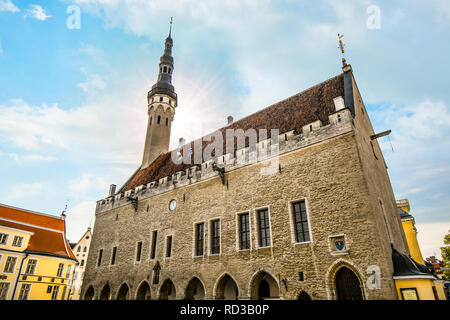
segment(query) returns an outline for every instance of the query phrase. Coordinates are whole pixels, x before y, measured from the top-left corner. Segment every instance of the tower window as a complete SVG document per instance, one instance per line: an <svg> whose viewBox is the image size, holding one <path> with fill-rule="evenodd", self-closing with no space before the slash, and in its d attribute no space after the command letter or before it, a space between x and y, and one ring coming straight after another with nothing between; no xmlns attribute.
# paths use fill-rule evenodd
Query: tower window
<svg viewBox="0 0 450 320"><path fill-rule="evenodd" d="M167 67L165 65L164 69L164 73L168 72L167 71Z"/></svg>
<svg viewBox="0 0 450 320"><path fill-rule="evenodd" d="M211 227L212 231L211 238L211 254L219 254L220 252L220 220L215 220L211 222Z"/></svg>
<svg viewBox="0 0 450 320"><path fill-rule="evenodd" d="M160 102L163 102L163 97L160 97Z"/></svg>
<svg viewBox="0 0 450 320"><path fill-rule="evenodd" d="M165 125L168 126L168 118L166 118Z"/></svg>
<svg viewBox="0 0 450 320"><path fill-rule="evenodd" d="M150 126L152 123L152 116L150 119Z"/></svg>
<svg viewBox="0 0 450 320"><path fill-rule="evenodd" d="M204 223L200 223L196 225L196 229L195 246L195 255L197 256L201 256L203 255L203 251L204 231Z"/></svg>
<svg viewBox="0 0 450 320"><path fill-rule="evenodd" d="M172 70L173 69L169 68L169 74L173 73L172 72Z"/></svg>
<svg viewBox="0 0 450 320"><path fill-rule="evenodd" d="M158 115L157 122L157 124L160 124L161 117L162 116Z"/></svg>

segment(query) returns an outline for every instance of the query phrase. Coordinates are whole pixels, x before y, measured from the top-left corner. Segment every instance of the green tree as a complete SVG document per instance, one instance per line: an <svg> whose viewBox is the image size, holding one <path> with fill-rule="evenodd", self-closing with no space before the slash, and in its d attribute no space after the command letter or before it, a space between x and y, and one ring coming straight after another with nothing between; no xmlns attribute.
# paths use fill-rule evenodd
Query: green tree
<svg viewBox="0 0 450 320"><path fill-rule="evenodd" d="M441 247L441 253L444 265L444 267L449 268L450 268L450 229L449 232L444 238L444 245L445 246ZM443 272L443 278L450 281L450 270L448 270Z"/></svg>

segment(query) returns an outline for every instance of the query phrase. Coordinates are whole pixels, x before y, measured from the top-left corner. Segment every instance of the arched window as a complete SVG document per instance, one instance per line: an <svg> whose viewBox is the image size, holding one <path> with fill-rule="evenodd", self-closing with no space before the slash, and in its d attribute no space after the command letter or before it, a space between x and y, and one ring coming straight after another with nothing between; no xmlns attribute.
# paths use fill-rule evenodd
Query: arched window
<svg viewBox="0 0 450 320"><path fill-rule="evenodd" d="M162 116L158 115L157 122L157 124L160 124L161 117Z"/></svg>
<svg viewBox="0 0 450 320"><path fill-rule="evenodd" d="M81 247L78 247L77 252L80 252L81 251Z"/></svg>
<svg viewBox="0 0 450 320"><path fill-rule="evenodd" d="M168 126L168 118L166 118L165 125Z"/></svg>
<svg viewBox="0 0 450 320"><path fill-rule="evenodd" d="M152 116L150 119L150 125L152 125Z"/></svg>
<svg viewBox="0 0 450 320"><path fill-rule="evenodd" d="M87 252L87 247L85 246L83 250L83 252Z"/></svg>
<svg viewBox="0 0 450 320"><path fill-rule="evenodd" d="M168 67L164 66L164 73L167 73L167 68Z"/></svg>

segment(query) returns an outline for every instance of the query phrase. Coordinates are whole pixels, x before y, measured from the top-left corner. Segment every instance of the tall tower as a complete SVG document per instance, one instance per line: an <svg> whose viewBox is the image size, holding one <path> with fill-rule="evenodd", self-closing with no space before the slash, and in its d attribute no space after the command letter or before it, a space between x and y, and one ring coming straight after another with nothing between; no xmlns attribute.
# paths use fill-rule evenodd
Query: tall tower
<svg viewBox="0 0 450 320"><path fill-rule="evenodd" d="M172 54L173 41L171 37L171 24L169 34L165 41L165 48L164 53L160 59L158 80L152 87L147 96L148 106L148 117L147 132L145 142L144 151L141 169L148 167L160 154L168 152L170 137L171 127L174 117L177 104L177 95L171 82L174 66Z"/></svg>

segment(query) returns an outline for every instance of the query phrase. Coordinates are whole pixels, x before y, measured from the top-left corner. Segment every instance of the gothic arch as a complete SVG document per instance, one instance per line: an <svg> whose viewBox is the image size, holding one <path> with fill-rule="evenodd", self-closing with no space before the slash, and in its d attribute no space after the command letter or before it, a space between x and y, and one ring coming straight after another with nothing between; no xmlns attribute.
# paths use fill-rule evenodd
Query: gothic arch
<svg viewBox="0 0 450 320"><path fill-rule="evenodd" d="M101 291L99 298L101 300L111 300L111 289L109 285L110 284L105 284L102 290Z"/></svg>
<svg viewBox="0 0 450 320"><path fill-rule="evenodd" d="M194 276L188 283L185 290L185 300L204 300L205 298L206 292L205 287L203 283L198 277Z"/></svg>
<svg viewBox="0 0 450 320"><path fill-rule="evenodd" d="M336 285L336 277L341 269L345 268L351 271L355 276L358 279L361 291L362 298L363 300L368 299L368 292L364 282L361 276L361 271L353 264L343 259L338 259L329 267L326 278L327 284L327 291L329 300L338 300L337 290Z"/></svg>
<svg viewBox="0 0 450 320"><path fill-rule="evenodd" d="M159 299L162 300L172 300L176 298L176 289L174 284L171 279L166 279L162 284L160 288Z"/></svg>
<svg viewBox="0 0 450 320"><path fill-rule="evenodd" d="M94 296L95 293L94 288L91 284L86 291L84 295L84 300L93 300Z"/></svg>
<svg viewBox="0 0 450 320"><path fill-rule="evenodd" d="M301 291L298 296L297 299L297 300L302 301L308 301L312 300L308 293L305 291Z"/></svg>
<svg viewBox="0 0 450 320"><path fill-rule="evenodd" d="M149 285L147 281L143 280L141 283L138 287L135 297L136 297L136 300L150 300L151 298L151 290Z"/></svg>
<svg viewBox="0 0 450 320"><path fill-rule="evenodd" d="M120 287L117 294L117 300L129 300L130 290L129 291L129 286L125 283L123 283Z"/></svg>
<svg viewBox="0 0 450 320"><path fill-rule="evenodd" d="M249 286L250 290L250 299L256 300L263 299L278 299L280 296L280 292L279 285L275 278L272 275L265 271L259 271L253 276Z"/></svg>
<svg viewBox="0 0 450 320"><path fill-rule="evenodd" d="M216 282L214 289L215 299L224 300L237 300L239 295L239 291L238 286L235 280L228 273L224 273Z"/></svg>

